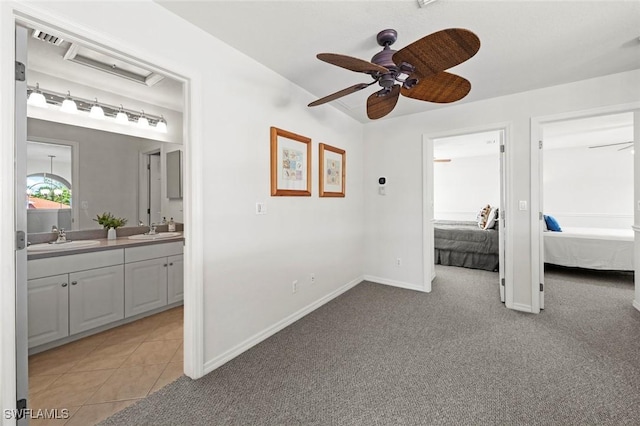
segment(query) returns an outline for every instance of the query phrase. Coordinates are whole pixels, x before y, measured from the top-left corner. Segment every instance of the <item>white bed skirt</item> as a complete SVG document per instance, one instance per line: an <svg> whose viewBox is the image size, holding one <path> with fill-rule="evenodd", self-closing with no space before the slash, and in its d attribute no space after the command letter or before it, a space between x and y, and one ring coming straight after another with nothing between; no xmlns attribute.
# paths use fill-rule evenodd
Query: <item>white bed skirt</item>
<svg viewBox="0 0 640 426"><path fill-rule="evenodd" d="M634 233L632 229L577 228L563 228L563 232L544 232L544 258L546 263L564 266L603 270L615 270L630 271L634 270Z"/></svg>

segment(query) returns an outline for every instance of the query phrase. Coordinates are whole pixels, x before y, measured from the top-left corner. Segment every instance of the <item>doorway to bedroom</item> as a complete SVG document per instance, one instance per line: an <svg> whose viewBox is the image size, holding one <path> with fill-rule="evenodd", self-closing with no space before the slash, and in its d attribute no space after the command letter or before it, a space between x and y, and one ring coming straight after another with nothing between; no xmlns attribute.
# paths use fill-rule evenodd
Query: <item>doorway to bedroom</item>
<svg viewBox="0 0 640 426"><path fill-rule="evenodd" d="M578 305L581 298L602 293L602 297L619 297L633 300L634 264L634 165L634 112L621 112L542 123L542 135L539 153L540 171L540 210L541 214L540 249L540 275L543 290L556 292L571 291ZM544 310L544 293L541 293L540 308Z"/></svg>
<svg viewBox="0 0 640 426"><path fill-rule="evenodd" d="M478 277L488 275L482 281L495 282L501 301L505 301L505 282L504 232L500 232L504 219L503 210L505 189L504 178L505 129L492 129L433 138L432 172L433 196L432 228L429 232L433 242L430 249L433 254L433 265L444 265L437 268L465 268L464 274L472 273Z"/></svg>

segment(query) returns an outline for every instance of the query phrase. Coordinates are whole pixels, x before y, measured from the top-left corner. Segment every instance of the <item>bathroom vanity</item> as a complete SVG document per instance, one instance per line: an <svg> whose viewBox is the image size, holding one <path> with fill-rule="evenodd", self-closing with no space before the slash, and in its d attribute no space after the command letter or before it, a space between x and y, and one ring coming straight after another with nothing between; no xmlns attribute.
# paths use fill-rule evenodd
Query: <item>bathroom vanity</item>
<svg viewBox="0 0 640 426"><path fill-rule="evenodd" d="M125 238L114 240L98 240L97 244L67 250L58 248L35 250L28 257L28 332L30 349L43 350L182 304L183 296L183 238L181 234L171 238L142 240Z"/></svg>

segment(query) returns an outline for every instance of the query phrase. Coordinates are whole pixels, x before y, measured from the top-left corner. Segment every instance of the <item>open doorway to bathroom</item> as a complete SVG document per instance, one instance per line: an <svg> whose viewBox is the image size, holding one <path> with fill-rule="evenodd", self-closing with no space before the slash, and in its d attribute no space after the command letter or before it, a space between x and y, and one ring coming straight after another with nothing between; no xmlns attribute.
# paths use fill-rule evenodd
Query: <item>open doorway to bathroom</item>
<svg viewBox="0 0 640 426"><path fill-rule="evenodd" d="M67 41L57 44L49 43L50 37L34 37L43 30L27 24L29 65L26 74L26 93L44 91L47 104L39 106L30 105L24 118L27 138L76 144L78 174L73 183L73 195L80 210L79 218L66 234L68 241L103 240L105 231L94 219L105 212L126 220L128 225L118 228L118 240L126 246L120 249L105 241L105 250L89 251L56 249L54 253L29 249L62 237L49 232L32 232L27 226L28 256L25 283L16 283L27 291L23 298L18 295L18 311L28 325L25 335L18 332L16 346L29 348L28 364L19 355L17 361L18 393L26 398L28 409L64 407L80 421L106 409L112 413L158 389L183 373L183 312L182 303L184 272L181 238L163 241L132 240L134 246L127 245L129 237L146 234L149 228L138 226L139 182L138 162L140 153L155 149L159 160L166 152L182 150L184 83L153 71L153 80L165 89L178 91L171 94L172 104L148 100L124 79L91 67L92 71L77 61L65 62L71 52L83 52L103 59L111 53L103 50L90 52L93 46L61 31L53 38ZM173 199L168 205L166 216L176 217L178 232L182 231L182 200ZM64 93L75 102L78 110L74 115L64 116L59 95ZM94 105L101 105L106 113L102 120L91 121L90 112ZM64 67L79 67L87 79L65 74ZM50 69L47 61L56 55L64 57L63 66ZM125 111L127 123L115 123L115 113ZM169 129L166 134L158 130L160 119ZM167 182L160 168L160 192ZM152 125L142 129L141 119L146 116ZM120 64L127 63L120 54L113 52ZM131 68L141 67L132 59Z"/></svg>

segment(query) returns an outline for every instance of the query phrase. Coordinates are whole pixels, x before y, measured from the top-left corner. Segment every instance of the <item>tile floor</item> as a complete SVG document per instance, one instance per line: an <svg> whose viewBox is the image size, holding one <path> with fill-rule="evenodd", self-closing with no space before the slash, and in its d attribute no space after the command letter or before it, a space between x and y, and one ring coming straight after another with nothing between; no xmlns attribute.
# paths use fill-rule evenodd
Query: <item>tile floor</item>
<svg viewBox="0 0 640 426"><path fill-rule="evenodd" d="M177 307L29 357L29 396L31 409L69 409L70 418L56 420L32 419L30 425L93 425L101 421L177 379L183 372L183 307Z"/></svg>

